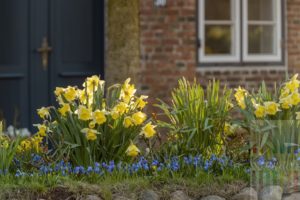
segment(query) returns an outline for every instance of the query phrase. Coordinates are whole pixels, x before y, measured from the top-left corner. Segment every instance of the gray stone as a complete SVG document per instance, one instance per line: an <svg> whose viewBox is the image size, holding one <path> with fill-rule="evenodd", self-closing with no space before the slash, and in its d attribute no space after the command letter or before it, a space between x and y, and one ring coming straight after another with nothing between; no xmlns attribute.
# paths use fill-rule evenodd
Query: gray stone
<svg viewBox="0 0 300 200"><path fill-rule="evenodd" d="M159 200L159 197L157 193L152 190L144 190L141 195L141 200Z"/></svg>
<svg viewBox="0 0 300 200"><path fill-rule="evenodd" d="M202 200L224 200L226 199L215 195L211 195L209 196L207 196L200 199Z"/></svg>
<svg viewBox="0 0 300 200"><path fill-rule="evenodd" d="M256 190L252 189L254 188L248 187L246 188L245 188L242 190L237 194L232 197L232 200L257 200L258 198L258 196Z"/></svg>
<svg viewBox="0 0 300 200"><path fill-rule="evenodd" d="M284 196L283 199L284 200L299 200L300 198L300 193L294 193L288 196Z"/></svg>
<svg viewBox="0 0 300 200"><path fill-rule="evenodd" d="M279 186L268 186L264 188L263 188L262 192L260 194L260 199L263 200L280 200L282 199L283 189Z"/></svg>
<svg viewBox="0 0 300 200"><path fill-rule="evenodd" d="M190 199L186 194L185 192L181 191L178 190L178 191L173 192L171 195L171 196L170 200L190 200Z"/></svg>
<svg viewBox="0 0 300 200"><path fill-rule="evenodd" d="M83 199L86 200L102 200L102 198L101 198L96 195L88 195Z"/></svg>

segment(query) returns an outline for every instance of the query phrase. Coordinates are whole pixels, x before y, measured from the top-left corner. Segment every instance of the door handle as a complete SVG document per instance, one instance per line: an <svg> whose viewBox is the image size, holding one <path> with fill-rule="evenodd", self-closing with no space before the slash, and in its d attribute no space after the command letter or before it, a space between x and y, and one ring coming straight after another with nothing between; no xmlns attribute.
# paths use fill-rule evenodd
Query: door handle
<svg viewBox="0 0 300 200"><path fill-rule="evenodd" d="M51 53L52 49L52 47L50 47L48 41L47 37L44 37L42 41L41 47L37 49L37 52L40 53L42 61L42 66L45 71L48 69L49 59L49 54Z"/></svg>

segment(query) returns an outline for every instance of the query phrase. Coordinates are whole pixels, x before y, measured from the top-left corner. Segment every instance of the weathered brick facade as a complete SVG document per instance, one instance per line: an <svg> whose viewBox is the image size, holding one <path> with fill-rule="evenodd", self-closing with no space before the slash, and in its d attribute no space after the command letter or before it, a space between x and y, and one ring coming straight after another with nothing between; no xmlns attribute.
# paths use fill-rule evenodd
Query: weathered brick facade
<svg viewBox="0 0 300 200"><path fill-rule="evenodd" d="M163 98L167 96L172 88L176 85L178 79L183 76L192 79L195 77L203 84L214 78L231 87L235 87L241 85L251 88L257 87L259 83L263 80L269 85L273 85L274 81L279 82L286 77L286 71L291 73L300 69L300 0L289 0L285 1L284 15L286 40L285 44L286 60L284 65L280 66L260 66L214 67L198 66L197 53L197 25L198 21L197 0L167 0L167 6L158 8L153 6L153 0L144 0L140 2L140 46L141 56L140 61L141 65L140 78L139 84L142 92L156 98Z"/></svg>

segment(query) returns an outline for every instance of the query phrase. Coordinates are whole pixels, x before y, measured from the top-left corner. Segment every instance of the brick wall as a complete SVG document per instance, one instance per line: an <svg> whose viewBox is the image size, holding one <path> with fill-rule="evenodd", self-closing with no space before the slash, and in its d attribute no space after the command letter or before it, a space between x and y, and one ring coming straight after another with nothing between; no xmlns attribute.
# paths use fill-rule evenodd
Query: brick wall
<svg viewBox="0 0 300 200"><path fill-rule="evenodd" d="M195 0L177 0L167 1L167 6L162 8L157 8L153 6L153 0L144 0L140 2L140 24L141 66L140 78L139 85L142 92L156 98L162 98L166 97L171 88L176 85L178 78L184 76L190 79L195 76L196 56L196 44L195 40L196 36L196 5Z"/></svg>
<svg viewBox="0 0 300 200"><path fill-rule="evenodd" d="M269 86L273 86L273 82L279 82L286 77L287 68L265 67L243 67L243 69L238 67L232 68L221 67L213 69L197 67L197 48L196 44L197 34L196 26L197 20L197 0L167 0L167 7L155 8L153 5L153 0L144 0L140 2L140 43L141 59L140 57L141 70L139 74L139 85L142 93L145 93L154 98L163 98L167 96L172 88L176 85L177 81L180 77L185 76L189 79L197 78L199 82L205 85L208 81L214 78L231 87L242 85L248 88L255 88L263 79ZM300 68L300 0L287 0L285 9L286 33L287 39L285 47L287 50L287 62L289 74L299 70Z"/></svg>

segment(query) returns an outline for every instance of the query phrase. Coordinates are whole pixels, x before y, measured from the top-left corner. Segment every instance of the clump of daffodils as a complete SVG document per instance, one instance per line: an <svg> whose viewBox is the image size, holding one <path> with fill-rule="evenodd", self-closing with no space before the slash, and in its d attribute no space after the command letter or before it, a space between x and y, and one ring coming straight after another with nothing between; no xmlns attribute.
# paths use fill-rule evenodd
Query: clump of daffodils
<svg viewBox="0 0 300 200"><path fill-rule="evenodd" d="M277 159L283 158L284 157L288 159L294 159L289 156L294 154L283 155L284 152L292 152L300 142L299 136L300 104L300 95L299 91L300 83L298 79L298 74L296 74L289 79L281 84L279 88L275 87L273 91L266 88L264 82L257 91L250 92L240 87L236 90L235 97L237 104L240 109L243 116L243 127L250 132L250 139L249 143L252 157L254 161L263 155L271 159L274 155L281 155Z"/></svg>
<svg viewBox="0 0 300 200"><path fill-rule="evenodd" d="M75 86L57 87L54 92L59 106L55 107L42 108L38 110L38 115L44 120L43 124L38 126L40 135L48 134L53 146L61 151L62 155L66 150L71 160L77 164L87 165L96 161L109 160L118 160L125 156L132 157L137 157L140 151L134 142L140 136L147 140L152 140L156 134L155 126L147 116L143 110L147 103L147 96L137 96L135 86L130 83L130 77L122 85L114 85L105 90L105 82L97 76L91 76L86 79L81 88Z"/></svg>
<svg viewBox="0 0 300 200"><path fill-rule="evenodd" d="M251 94L246 90L241 87L237 88L234 96L239 108L249 113L254 115L255 119L264 119L283 120L287 120L300 119L300 111L299 107L300 101L300 95L299 90L300 82L298 79L298 74L295 74L292 78L282 84L278 91L277 90L274 94L266 89L265 85L263 84L259 91Z"/></svg>

